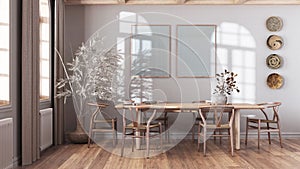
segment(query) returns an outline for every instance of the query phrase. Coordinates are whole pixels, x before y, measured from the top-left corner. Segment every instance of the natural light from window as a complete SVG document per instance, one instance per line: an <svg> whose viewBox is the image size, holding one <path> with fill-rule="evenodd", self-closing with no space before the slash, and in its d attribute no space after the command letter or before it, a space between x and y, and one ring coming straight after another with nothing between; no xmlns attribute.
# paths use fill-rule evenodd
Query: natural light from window
<svg viewBox="0 0 300 169"><path fill-rule="evenodd" d="M237 81L238 86L241 92L239 93L233 93L232 98L232 102L244 102L255 103L256 99L255 95L256 93L256 86L255 88L256 80L256 55L255 51L256 45L254 37L251 34L249 30L243 26L235 23L225 22L219 25L217 40L218 38L218 50L217 54L218 58L218 68L217 72L221 72L225 69L228 69L238 74Z"/></svg>
<svg viewBox="0 0 300 169"><path fill-rule="evenodd" d="M49 100L50 96L50 42L50 35L49 14L49 7L48 0L40 0L40 100Z"/></svg>
<svg viewBox="0 0 300 169"><path fill-rule="evenodd" d="M10 105L10 53L9 48L10 40L9 33L10 35L9 26L9 0L0 0L0 51L0 64L1 62L0 71L0 106Z"/></svg>

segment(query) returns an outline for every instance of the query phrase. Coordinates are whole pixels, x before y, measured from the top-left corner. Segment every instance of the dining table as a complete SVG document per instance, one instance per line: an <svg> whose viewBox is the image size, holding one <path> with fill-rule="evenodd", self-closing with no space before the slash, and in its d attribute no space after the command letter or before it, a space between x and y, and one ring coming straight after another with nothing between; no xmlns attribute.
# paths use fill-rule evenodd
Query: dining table
<svg viewBox="0 0 300 169"><path fill-rule="evenodd" d="M168 112L189 113L193 113L197 112L202 109L206 109L211 107L215 105L216 104L210 103L179 103L172 103L168 102L166 103L159 103L143 104L145 103L137 104L124 104L120 103L115 106L116 109L122 109L125 111L126 109L135 110L138 116L141 112L149 110L165 110L161 112ZM234 131L234 139L235 149L238 150L240 149L241 129L241 110L248 110L263 109L266 107L257 104L249 103L229 103L222 106L234 107L235 113L234 121L233 125Z"/></svg>

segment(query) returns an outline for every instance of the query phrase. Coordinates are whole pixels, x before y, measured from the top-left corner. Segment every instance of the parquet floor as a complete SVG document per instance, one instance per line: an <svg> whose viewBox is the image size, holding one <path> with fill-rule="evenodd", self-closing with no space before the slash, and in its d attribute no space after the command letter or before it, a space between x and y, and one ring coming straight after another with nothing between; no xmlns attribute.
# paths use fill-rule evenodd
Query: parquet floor
<svg viewBox="0 0 300 169"><path fill-rule="evenodd" d="M88 169L144 169L180 169L213 168L222 169L229 168L231 169L236 168L238 169L243 168L252 169L250 168L265 169L300 169L300 139L284 139L283 144L284 148L280 148L278 141L274 139L271 145L269 145L267 140L261 140L261 150L257 150L257 139L250 139L247 148L242 140L241 150L235 152L233 158L230 154L227 141L224 139L221 145L218 141L209 140L207 147L207 156L204 158L202 151L198 152L196 143L192 143L191 140L186 139L182 141L175 147L164 153L149 159L134 159L121 157L110 153L95 145L88 149L86 144L70 144L54 147L47 150L43 153L40 160L29 166L18 168L33 169L79 169L83 168Z"/></svg>

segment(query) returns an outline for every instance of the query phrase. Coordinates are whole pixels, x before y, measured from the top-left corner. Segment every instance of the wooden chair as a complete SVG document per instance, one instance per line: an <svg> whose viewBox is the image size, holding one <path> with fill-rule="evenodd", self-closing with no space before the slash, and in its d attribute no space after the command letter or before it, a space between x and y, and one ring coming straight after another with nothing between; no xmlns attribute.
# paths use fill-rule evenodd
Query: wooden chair
<svg viewBox="0 0 300 169"><path fill-rule="evenodd" d="M200 117L198 112L194 112L192 113L197 113L195 117L195 114L193 114L194 116L195 123L193 124L192 129L192 139L194 143L195 137L195 131L199 125L200 120L201 122L201 117ZM191 103L211 103L211 101L207 100L202 100L198 101L194 101ZM203 114L205 115L204 111L205 112L206 111L207 113L207 109L203 110L205 109L202 109Z"/></svg>
<svg viewBox="0 0 300 169"><path fill-rule="evenodd" d="M269 103L264 103L258 104L265 107L264 109L260 109L262 113L263 113L265 118L251 118L247 117L246 130L246 135L245 144L247 145L248 130L252 129L256 129L258 132L258 150L260 147L260 133L265 132L269 133L268 134L268 140L270 145L271 143L271 132L278 132L280 145L282 149L282 142L280 126L279 115L278 116L279 111L279 107L281 104L281 102L271 102ZM270 120L269 117L272 116L272 117Z"/></svg>
<svg viewBox="0 0 300 169"><path fill-rule="evenodd" d="M231 154L233 157L233 126L234 114L235 114L233 106L223 105L213 105L215 106L211 106L210 110L207 112L203 112L200 108L199 113L201 120L199 121L198 134L198 151L200 151L200 144L201 136L203 139L203 151L205 157L206 155L206 148L207 132L209 131L213 131L211 136L216 137L229 137L230 142ZM227 130L226 135L221 132L222 130ZM214 120L208 120L210 116L212 116ZM218 134L214 131L219 131ZM224 118L228 116L229 120L226 118ZM212 114L207 114L210 113Z"/></svg>
<svg viewBox="0 0 300 169"><path fill-rule="evenodd" d="M97 117L102 113L106 113L101 110L106 107L110 105L106 104L99 104L89 103L89 105L97 107L93 114L92 115L90 121L89 133L88 144L88 148L89 148L91 143L91 139L93 138L95 132L111 132L113 136L113 145L117 144L116 143L117 137L117 118L111 118L111 117L108 119L104 118L100 119ZM96 128L96 124L98 123L106 124L110 124L111 126L111 128L104 127L98 128ZM108 114L107 116L109 116Z"/></svg>
<svg viewBox="0 0 300 169"><path fill-rule="evenodd" d="M163 130L161 130L165 132L165 139L169 141L169 134L167 130L169 127L169 123L168 112L170 111L162 111L161 114L153 118L154 122L160 122L162 126ZM148 118L146 114L146 111L144 114L144 119L147 119Z"/></svg>
<svg viewBox="0 0 300 169"><path fill-rule="evenodd" d="M133 109L129 109L130 114L132 114L132 118L127 125L126 111L124 108L123 113L123 125L122 142L121 155L122 157L124 153L124 149L125 141L126 137L131 137L132 139L132 152L134 149L134 139L139 138L143 139L142 138L146 139L146 150L147 158L149 158L150 148L150 138L159 135L160 137L160 147L162 150L162 135L161 137L162 130L162 126L160 122L156 123L152 122L157 112L157 109L153 110L153 112L151 116L147 121L146 123L139 123L138 120L138 110L136 110L136 117L134 117L132 110ZM156 127L159 131L154 131L151 129L155 129ZM130 130L130 133L127 133L127 130ZM157 134L151 134L150 136L150 133L154 133L154 132Z"/></svg>

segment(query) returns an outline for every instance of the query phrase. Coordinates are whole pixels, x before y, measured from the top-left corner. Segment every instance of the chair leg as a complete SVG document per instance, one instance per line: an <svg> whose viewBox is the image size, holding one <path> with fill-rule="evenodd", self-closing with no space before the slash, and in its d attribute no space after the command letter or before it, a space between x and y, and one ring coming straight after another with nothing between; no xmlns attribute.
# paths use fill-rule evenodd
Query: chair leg
<svg viewBox="0 0 300 169"><path fill-rule="evenodd" d="M125 133L123 133L122 136L122 140L121 153L121 157L123 157L124 150L125 140Z"/></svg>
<svg viewBox="0 0 300 169"><path fill-rule="evenodd" d="M268 139L270 145L271 143L271 139L270 132L268 132ZM270 129L269 124L268 122L267 124L267 129L269 130Z"/></svg>
<svg viewBox="0 0 300 169"><path fill-rule="evenodd" d="M162 125L160 123L160 129L159 127L160 132L159 130L160 140L160 150L162 151L163 140L162 139Z"/></svg>
<svg viewBox="0 0 300 169"><path fill-rule="evenodd" d="M246 123L246 132L245 141L245 145L247 145L248 131L248 129L249 121L247 116Z"/></svg>
<svg viewBox="0 0 300 169"><path fill-rule="evenodd" d="M146 136L146 148L147 154L147 158L149 158L149 154L150 150L149 151L150 148L149 147L150 135L149 137L150 131L149 127L148 129L147 127Z"/></svg>
<svg viewBox="0 0 300 169"><path fill-rule="evenodd" d="M230 131L230 142L231 152L232 157L234 153L233 142L233 130L231 127L229 133Z"/></svg>
<svg viewBox="0 0 300 169"><path fill-rule="evenodd" d="M195 133L195 124L193 124L192 129L192 141L194 144L194 140L195 136L194 137Z"/></svg>
<svg viewBox="0 0 300 169"><path fill-rule="evenodd" d="M219 137L220 145L222 144L222 137L221 136ZM219 131L219 135L222 135L222 131L220 129Z"/></svg>
<svg viewBox="0 0 300 169"><path fill-rule="evenodd" d="M280 126L278 121L277 123L278 131L280 144L281 148L283 148L282 142L281 131Z"/></svg>
<svg viewBox="0 0 300 169"><path fill-rule="evenodd" d="M261 126L261 122L262 121L258 120L258 149L260 149L260 132Z"/></svg>
<svg viewBox="0 0 300 169"><path fill-rule="evenodd" d="M132 142L132 153L134 150L135 138L134 138L136 130L131 130L133 131Z"/></svg>
<svg viewBox="0 0 300 169"><path fill-rule="evenodd" d="M212 136L214 137L214 142L216 142L216 136ZM215 132L214 130L213 135L216 135L216 131Z"/></svg>
<svg viewBox="0 0 300 169"><path fill-rule="evenodd" d="M92 115L90 122L89 134L88 141L88 149L90 147L92 135L93 122L93 118L94 118Z"/></svg>
<svg viewBox="0 0 300 169"><path fill-rule="evenodd" d="M198 142L198 153L200 150L200 146L201 132L201 126L199 124L198 129L198 140L197 138Z"/></svg>
<svg viewBox="0 0 300 169"><path fill-rule="evenodd" d="M116 131L115 126L116 124L113 118L112 121L112 130L113 142L113 146L117 145L116 144Z"/></svg>
<svg viewBox="0 0 300 169"><path fill-rule="evenodd" d="M202 129L204 130L204 137L203 135L204 142L203 146L205 146L203 148L204 152L204 156L206 156L206 140L207 142L206 137L206 128Z"/></svg>

